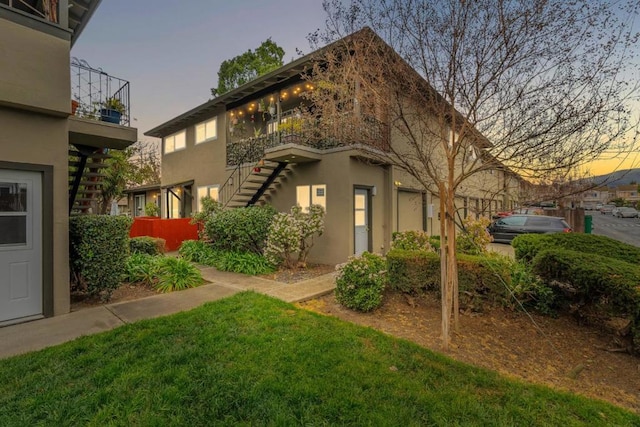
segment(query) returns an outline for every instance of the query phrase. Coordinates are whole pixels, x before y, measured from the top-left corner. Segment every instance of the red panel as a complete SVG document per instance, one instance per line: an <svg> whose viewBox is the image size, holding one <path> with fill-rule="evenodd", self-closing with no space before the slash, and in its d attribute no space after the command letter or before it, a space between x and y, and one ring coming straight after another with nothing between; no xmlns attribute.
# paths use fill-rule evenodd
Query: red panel
<svg viewBox="0 0 640 427"><path fill-rule="evenodd" d="M167 219L162 219L155 217L135 217L130 232L130 237L146 236L163 238L166 242L166 247L168 251L174 251L178 249L183 241L188 240L198 240L198 230L197 225L190 224L191 218Z"/></svg>

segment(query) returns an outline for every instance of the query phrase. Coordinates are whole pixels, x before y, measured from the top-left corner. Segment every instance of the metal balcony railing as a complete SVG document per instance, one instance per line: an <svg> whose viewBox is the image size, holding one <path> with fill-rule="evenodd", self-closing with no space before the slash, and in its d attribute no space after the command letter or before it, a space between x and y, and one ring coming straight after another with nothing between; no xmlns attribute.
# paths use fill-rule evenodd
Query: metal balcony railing
<svg viewBox="0 0 640 427"><path fill-rule="evenodd" d="M57 0L0 0L0 4L4 4L12 8L46 20L53 23L58 23L59 5Z"/></svg>
<svg viewBox="0 0 640 427"><path fill-rule="evenodd" d="M130 87L128 81L110 75L100 69L93 68L85 61L73 57L71 63L72 113L77 117L103 121L126 126L130 126Z"/></svg>

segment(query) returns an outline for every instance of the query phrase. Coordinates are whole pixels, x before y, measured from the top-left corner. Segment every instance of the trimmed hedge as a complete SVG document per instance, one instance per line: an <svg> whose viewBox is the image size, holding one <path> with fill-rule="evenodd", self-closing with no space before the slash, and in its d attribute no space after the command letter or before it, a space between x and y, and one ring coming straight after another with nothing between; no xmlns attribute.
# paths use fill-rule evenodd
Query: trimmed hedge
<svg viewBox="0 0 640 427"><path fill-rule="evenodd" d="M640 352L640 266L616 259L592 253L588 254L564 249L542 250L536 255L532 262L533 271L540 276L553 288L555 293L560 296L560 302L576 311L579 316L586 317L594 314L601 317L617 316L631 318L634 347L634 352Z"/></svg>
<svg viewBox="0 0 640 427"><path fill-rule="evenodd" d="M238 252L253 252L261 255L267 237L270 225L274 216L277 212L271 205L261 206L255 206L225 210L214 215L205 222L205 234L211 242L213 249L220 250Z"/></svg>
<svg viewBox="0 0 640 427"><path fill-rule="evenodd" d="M129 244L131 254L138 253L152 255L160 255L166 253L166 243L165 239L146 236L142 236L129 239Z"/></svg>
<svg viewBox="0 0 640 427"><path fill-rule="evenodd" d="M555 233L542 235L536 234L527 234L516 237L512 242L515 251L516 259L527 261L531 261L541 251L551 248L557 248L571 250L583 253L599 255L631 263L640 264L640 248L603 236L589 234L575 233Z"/></svg>
<svg viewBox="0 0 640 427"><path fill-rule="evenodd" d="M513 261L506 257L494 255L477 256L458 254L458 265L459 291L464 295L460 301L464 304L470 304L474 298L479 297L493 301L506 301L511 298L511 294L507 287L511 287L511 273ZM440 260L438 254L431 252L394 249L387 253L388 282L392 289L408 293L420 293L425 291L440 290Z"/></svg>
<svg viewBox="0 0 640 427"><path fill-rule="evenodd" d="M103 299L108 300L114 290L120 285L129 253L129 239L128 235L132 220L125 216L84 215L70 217L70 264L72 287L81 290L85 290L91 295L100 295Z"/></svg>

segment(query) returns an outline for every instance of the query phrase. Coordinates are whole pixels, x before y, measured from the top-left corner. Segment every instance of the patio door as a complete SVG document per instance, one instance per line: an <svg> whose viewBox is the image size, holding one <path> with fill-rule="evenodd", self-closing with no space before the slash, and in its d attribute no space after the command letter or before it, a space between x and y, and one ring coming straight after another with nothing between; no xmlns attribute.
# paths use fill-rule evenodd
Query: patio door
<svg viewBox="0 0 640 427"><path fill-rule="evenodd" d="M38 172L0 170L0 324L32 317L40 317L43 313L42 242L42 175Z"/></svg>
<svg viewBox="0 0 640 427"><path fill-rule="evenodd" d="M354 193L354 253L358 256L366 251L370 251L370 226L369 203L369 190L362 188L355 188Z"/></svg>
<svg viewBox="0 0 640 427"><path fill-rule="evenodd" d="M144 216L145 214L145 209L146 199L145 194L139 194L134 196L134 211L133 216L137 217L140 216Z"/></svg>

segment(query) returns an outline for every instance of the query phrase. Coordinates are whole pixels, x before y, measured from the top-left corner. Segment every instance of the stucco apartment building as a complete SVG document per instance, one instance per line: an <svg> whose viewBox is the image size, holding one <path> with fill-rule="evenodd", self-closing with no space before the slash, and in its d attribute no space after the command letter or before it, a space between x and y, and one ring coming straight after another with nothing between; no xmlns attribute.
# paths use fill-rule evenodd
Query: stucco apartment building
<svg viewBox="0 0 640 427"><path fill-rule="evenodd" d="M408 175L393 165L377 163L367 156L366 151L344 143L338 138L309 138L315 130L301 123L300 107L305 103L304 92L313 90L313 82L303 78L302 73L308 69L314 54L310 54L190 110L148 131L145 135L162 138L161 216L165 218L189 217L199 206L201 197L210 196L229 207L268 203L284 213L297 204L305 208L313 204L320 204L326 209L325 232L318 240L310 256L312 261L331 264L343 262L351 255L369 251L384 253L389 250L393 231L423 230L430 234L439 234L438 200L435 195L427 192ZM520 182L516 175L502 168L481 173L460 189L456 203L462 217L469 215L490 215L499 211L514 208ZM393 135L381 135L391 144L397 143Z"/></svg>
<svg viewBox="0 0 640 427"><path fill-rule="evenodd" d="M95 195L104 148L124 148L137 140L137 131L123 124L105 122L89 118L95 112L86 110L93 104L85 104L85 118L72 116L72 98L82 105L86 93L75 91L82 86L78 81L72 83L72 75L80 76L81 72L70 69L70 50L99 4L100 0L0 0L0 294L0 326L68 312L70 307L69 272L69 216L71 211L86 211L83 206ZM124 96L111 91L107 96ZM92 102L105 101L94 96Z"/></svg>

